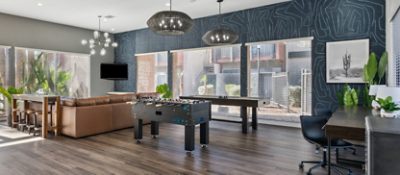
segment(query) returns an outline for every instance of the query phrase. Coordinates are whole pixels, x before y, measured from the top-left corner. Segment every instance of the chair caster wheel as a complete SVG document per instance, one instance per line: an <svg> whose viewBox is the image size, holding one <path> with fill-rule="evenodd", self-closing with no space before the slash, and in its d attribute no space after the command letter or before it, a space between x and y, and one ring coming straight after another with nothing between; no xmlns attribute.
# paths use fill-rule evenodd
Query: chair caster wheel
<svg viewBox="0 0 400 175"><path fill-rule="evenodd" d="M152 138L155 139L157 138L157 135L152 135Z"/></svg>
<svg viewBox="0 0 400 175"><path fill-rule="evenodd" d="M202 147L200 148L208 148L208 145L204 144L200 146Z"/></svg>
<svg viewBox="0 0 400 175"><path fill-rule="evenodd" d="M142 142L140 140L136 140L136 143L139 144Z"/></svg>
<svg viewBox="0 0 400 175"><path fill-rule="evenodd" d="M307 175L312 175L312 173L310 172L308 172Z"/></svg>
<svg viewBox="0 0 400 175"><path fill-rule="evenodd" d="M299 164L299 169L303 170L304 168L304 164L302 163Z"/></svg>
<svg viewBox="0 0 400 175"><path fill-rule="evenodd" d="M352 171L350 169L348 172L348 175L352 175Z"/></svg>

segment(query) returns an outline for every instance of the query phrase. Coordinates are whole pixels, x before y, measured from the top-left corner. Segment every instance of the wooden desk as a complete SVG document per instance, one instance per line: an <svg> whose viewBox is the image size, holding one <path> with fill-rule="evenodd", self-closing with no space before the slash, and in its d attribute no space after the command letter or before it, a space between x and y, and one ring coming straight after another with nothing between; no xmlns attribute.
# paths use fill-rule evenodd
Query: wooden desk
<svg viewBox="0 0 400 175"><path fill-rule="evenodd" d="M17 101L20 100L24 102L24 110L27 110L29 101L42 103L42 136L43 138L47 138L48 131L50 130L54 130L56 136L60 133L61 129L61 113L60 96L41 95L21 94L15 94L17 95L13 95L13 99L12 106L13 109L17 109ZM47 115L49 110L48 109L48 105L50 104L54 104L55 106L56 113L55 120L55 126L51 128L48 127L48 119ZM13 122L16 121L16 112L17 111L13 110L12 117Z"/></svg>
<svg viewBox="0 0 400 175"><path fill-rule="evenodd" d="M328 174L332 173L331 172L331 145L331 140L336 138L363 141L365 140L365 117L373 115L371 109L359 107L357 108L340 108L335 111L328 121L325 126L325 130L328 141Z"/></svg>
<svg viewBox="0 0 400 175"><path fill-rule="evenodd" d="M257 124L258 126L257 117L257 108L268 104L269 102L268 100L259 98L243 97L221 97L217 96L201 95L196 95L194 96L180 96L180 99L201 100L209 101L214 105L236 106L238 106L241 108L240 113L242 120L242 133L247 133L248 131L248 122L247 107L251 107L252 109L252 126L253 130L257 130Z"/></svg>

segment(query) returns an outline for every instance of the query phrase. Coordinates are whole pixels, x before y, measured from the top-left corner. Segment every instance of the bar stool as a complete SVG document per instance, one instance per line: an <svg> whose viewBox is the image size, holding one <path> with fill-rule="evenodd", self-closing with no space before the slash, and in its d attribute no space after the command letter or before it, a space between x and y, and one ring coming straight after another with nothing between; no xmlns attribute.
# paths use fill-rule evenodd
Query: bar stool
<svg viewBox="0 0 400 175"><path fill-rule="evenodd" d="M33 130L33 134L35 137L36 133L40 133L41 129L42 125L41 127L41 122L38 122L38 116L42 115L42 112L38 111L36 111L31 114L33 115L30 115L29 124L28 126L27 124L28 132L29 136L30 134Z"/></svg>
<svg viewBox="0 0 400 175"><path fill-rule="evenodd" d="M18 128L20 131L24 132L29 122L29 115L31 115L35 112L33 110L29 109L27 109L27 110L20 113L18 121L19 121Z"/></svg>
<svg viewBox="0 0 400 175"><path fill-rule="evenodd" d="M22 113L18 108L16 109L12 109L13 114L15 111L16 114L16 116L15 120L12 120L12 124L13 128L15 126L17 126L17 129L19 129L18 124L19 126L19 121L20 117L22 114Z"/></svg>

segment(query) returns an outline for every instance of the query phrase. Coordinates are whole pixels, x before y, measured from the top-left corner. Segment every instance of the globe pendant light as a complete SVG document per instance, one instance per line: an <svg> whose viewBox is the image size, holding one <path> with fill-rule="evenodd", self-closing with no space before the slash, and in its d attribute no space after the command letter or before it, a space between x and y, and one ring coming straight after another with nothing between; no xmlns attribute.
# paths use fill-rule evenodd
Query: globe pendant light
<svg viewBox="0 0 400 175"><path fill-rule="evenodd" d="M182 12L172 10L172 0L170 0L170 10L168 11L164 11L158 12L149 18L147 22L148 27L154 32L158 34L165 35L181 35L187 32L191 29L193 25L193 21L190 16Z"/></svg>
<svg viewBox="0 0 400 175"><path fill-rule="evenodd" d="M99 53L102 56L106 55L106 48L110 47L118 47L118 43L114 42L111 41L110 34L107 32L102 33L101 30L101 22L102 16L98 16L99 24L99 26L98 30L93 32L93 38L89 40L84 39L80 41L82 45L86 45L89 44L90 52L91 55L95 55L97 53L96 49L100 49Z"/></svg>
<svg viewBox="0 0 400 175"><path fill-rule="evenodd" d="M220 45L231 44L235 43L238 39L239 37L237 33L230 29L224 28L221 27L221 3L224 1L222 0L217 0L217 1L219 4L219 17L218 15L219 20L218 24L218 28L211 30L207 32L203 35L202 40L208 45Z"/></svg>

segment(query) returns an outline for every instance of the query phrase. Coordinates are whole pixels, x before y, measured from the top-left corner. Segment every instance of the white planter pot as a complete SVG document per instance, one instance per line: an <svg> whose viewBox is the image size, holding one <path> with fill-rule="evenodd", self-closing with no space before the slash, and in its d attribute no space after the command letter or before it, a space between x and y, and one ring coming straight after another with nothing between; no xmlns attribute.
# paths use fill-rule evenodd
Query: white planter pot
<svg viewBox="0 0 400 175"><path fill-rule="evenodd" d="M400 118L400 111L398 110L399 111L387 112L383 109L381 109L381 117L392 118Z"/></svg>

